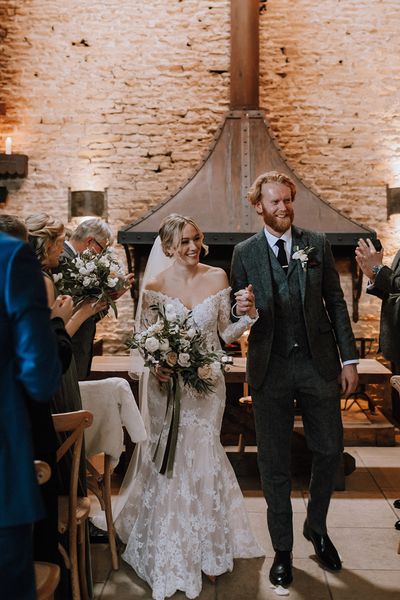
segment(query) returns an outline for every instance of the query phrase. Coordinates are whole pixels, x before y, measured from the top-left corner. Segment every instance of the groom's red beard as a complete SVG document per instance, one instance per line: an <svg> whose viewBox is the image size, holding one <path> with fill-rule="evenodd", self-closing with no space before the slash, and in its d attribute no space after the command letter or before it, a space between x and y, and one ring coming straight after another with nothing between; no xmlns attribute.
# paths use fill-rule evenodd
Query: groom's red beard
<svg viewBox="0 0 400 600"><path fill-rule="evenodd" d="M290 208L287 209L287 214L283 217L279 217L275 215L272 215L263 209L263 218L266 225L267 225L274 231L282 234L289 229L293 222L294 218L294 211Z"/></svg>

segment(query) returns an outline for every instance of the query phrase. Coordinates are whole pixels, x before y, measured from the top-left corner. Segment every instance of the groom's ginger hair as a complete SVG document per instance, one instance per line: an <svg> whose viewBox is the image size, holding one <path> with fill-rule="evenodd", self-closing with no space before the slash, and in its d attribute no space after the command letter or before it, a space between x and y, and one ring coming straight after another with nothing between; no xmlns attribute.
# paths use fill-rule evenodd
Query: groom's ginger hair
<svg viewBox="0 0 400 600"><path fill-rule="evenodd" d="M261 193L261 189L263 184L272 182L276 183L280 183L286 185L290 189L291 193L291 200L294 201L296 193L296 187L293 181L286 175L282 173L275 171L270 171L262 174L258 176L251 186L247 194L247 200L254 206L260 199Z"/></svg>

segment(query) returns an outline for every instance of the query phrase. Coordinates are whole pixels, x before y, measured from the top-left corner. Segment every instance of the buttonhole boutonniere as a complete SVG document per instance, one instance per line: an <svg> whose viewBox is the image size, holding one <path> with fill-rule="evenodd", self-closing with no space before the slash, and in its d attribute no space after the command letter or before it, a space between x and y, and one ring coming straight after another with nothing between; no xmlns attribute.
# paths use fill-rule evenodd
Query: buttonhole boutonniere
<svg viewBox="0 0 400 600"><path fill-rule="evenodd" d="M305 270L307 269L307 264L309 260L309 256L310 254L314 249L314 247L309 247L301 248L301 249L297 246L296 245L294 249L295 251L291 257L295 260L299 260L301 264L302 269Z"/></svg>

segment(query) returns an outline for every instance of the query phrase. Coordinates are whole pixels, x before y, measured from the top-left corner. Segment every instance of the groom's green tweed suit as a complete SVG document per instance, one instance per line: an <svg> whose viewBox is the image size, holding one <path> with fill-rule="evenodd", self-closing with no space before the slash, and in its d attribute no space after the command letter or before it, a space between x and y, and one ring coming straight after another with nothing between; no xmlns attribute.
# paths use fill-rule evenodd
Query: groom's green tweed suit
<svg viewBox="0 0 400 600"><path fill-rule="evenodd" d="M247 364L247 379L251 389L255 416L260 473L268 506L268 525L275 550L291 550L293 541L290 496L290 444L294 415L293 400L300 400L307 443L313 454L313 467L308 516L309 526L321 533L326 533L326 516L337 467L343 447L340 408L340 387L338 381L342 362L358 358L346 305L331 250L324 234L302 230L292 225L292 255L296 250L311 249L305 269L299 259L290 259L287 276L267 242L264 230L236 246L232 259L231 278L233 292L252 284L260 317L250 331Z"/></svg>

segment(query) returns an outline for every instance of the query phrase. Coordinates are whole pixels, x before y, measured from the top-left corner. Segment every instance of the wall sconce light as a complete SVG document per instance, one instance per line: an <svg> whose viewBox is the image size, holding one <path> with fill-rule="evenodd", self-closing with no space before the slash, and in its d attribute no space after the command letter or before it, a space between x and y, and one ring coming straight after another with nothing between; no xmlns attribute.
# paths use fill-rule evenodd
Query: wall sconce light
<svg viewBox="0 0 400 600"><path fill-rule="evenodd" d="M391 188L388 186L386 186L387 208L387 220L393 214L400 214L400 187L395 187Z"/></svg>
<svg viewBox="0 0 400 600"><path fill-rule="evenodd" d="M0 204L1 204L5 203L8 195L8 191L7 187L3 186L0 186Z"/></svg>
<svg viewBox="0 0 400 600"><path fill-rule="evenodd" d="M107 219L107 211L108 207L107 202L107 188L103 191L94 191L90 190L72 191L68 187L68 218L69 222L72 218L93 217L97 217Z"/></svg>

